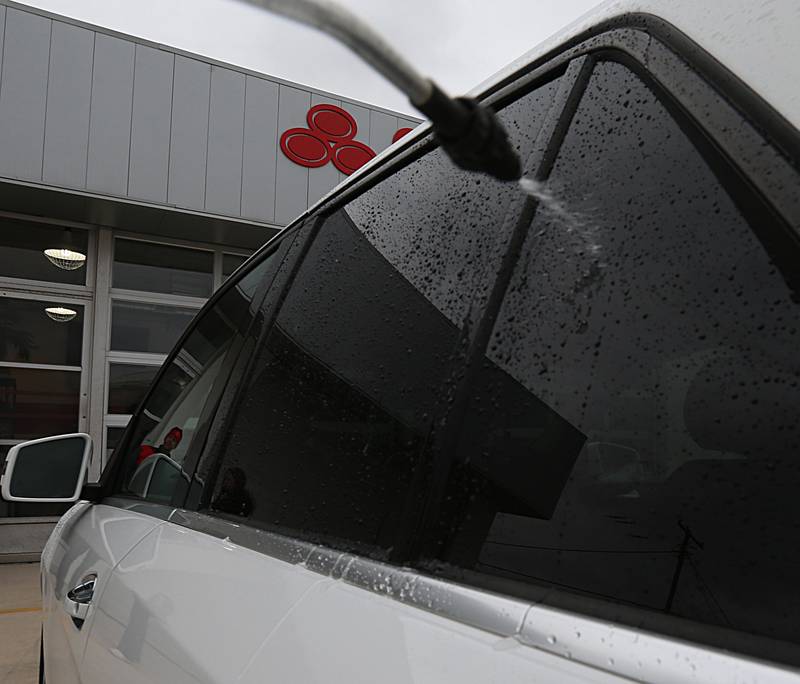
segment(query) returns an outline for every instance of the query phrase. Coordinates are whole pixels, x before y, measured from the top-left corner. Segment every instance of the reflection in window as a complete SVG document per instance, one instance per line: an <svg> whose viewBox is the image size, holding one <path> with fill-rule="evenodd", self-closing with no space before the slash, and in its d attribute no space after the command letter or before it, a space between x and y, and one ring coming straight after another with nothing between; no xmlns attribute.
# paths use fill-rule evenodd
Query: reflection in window
<svg viewBox="0 0 800 684"><path fill-rule="evenodd" d="M159 370L159 366L110 363L109 371L109 391L107 413L112 414L133 414Z"/></svg>
<svg viewBox="0 0 800 684"><path fill-rule="evenodd" d="M463 523L451 534L444 558L481 572L552 585L770 637L796 641L800 632L800 595L797 590L800 470L799 375L797 357L800 309L752 227L768 227L776 218L751 198L732 197L650 90L623 66L605 62L596 68L557 159L548 187L566 213L543 201L532 225L489 346L489 358L500 367L478 379L460 450L466 461L454 486ZM529 411L504 389L512 378L529 390Z"/></svg>
<svg viewBox="0 0 800 684"><path fill-rule="evenodd" d="M260 284L272 266L272 258L268 258L235 285L229 288L197 322L185 342L168 364L139 414L127 455L125 492L161 503L168 503L176 491L185 492L189 485L190 475L185 469L187 455L196 437L204 410L224 384L223 367L228 354L234 344L248 329L254 314L251 304Z"/></svg>
<svg viewBox="0 0 800 684"><path fill-rule="evenodd" d="M390 552L419 509L422 472L418 466L442 398L447 392L455 360L461 354L465 320L487 295L507 238L506 213L522 199L509 185L459 170L437 149L375 186L327 219L306 258L259 353L233 425L210 506L215 511L249 518L249 522L381 557ZM508 115L513 142L527 159L555 86L551 84L532 94Z"/></svg>

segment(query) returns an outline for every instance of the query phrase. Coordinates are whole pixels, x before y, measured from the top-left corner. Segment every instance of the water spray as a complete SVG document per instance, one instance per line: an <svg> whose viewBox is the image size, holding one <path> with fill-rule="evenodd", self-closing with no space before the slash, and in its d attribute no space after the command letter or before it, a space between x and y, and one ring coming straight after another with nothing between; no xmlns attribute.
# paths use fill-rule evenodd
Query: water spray
<svg viewBox="0 0 800 684"><path fill-rule="evenodd" d="M482 172L504 181L517 181L521 175L521 163L509 140L505 130L493 111L470 97L451 98L430 79L420 74L377 33L350 11L329 0L241 0L319 30L340 41L409 97L410 103L430 119L436 137L441 146L455 164L464 170Z"/></svg>

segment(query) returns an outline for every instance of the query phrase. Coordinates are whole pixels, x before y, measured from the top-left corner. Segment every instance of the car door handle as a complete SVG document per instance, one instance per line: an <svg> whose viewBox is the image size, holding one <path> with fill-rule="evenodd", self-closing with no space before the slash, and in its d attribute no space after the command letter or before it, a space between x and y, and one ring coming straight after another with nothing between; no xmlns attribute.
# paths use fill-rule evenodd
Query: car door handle
<svg viewBox="0 0 800 684"><path fill-rule="evenodd" d="M66 611L77 628L81 629L88 613L89 606L93 598L97 576L96 574L89 574L82 579L80 583L67 593L64 603Z"/></svg>

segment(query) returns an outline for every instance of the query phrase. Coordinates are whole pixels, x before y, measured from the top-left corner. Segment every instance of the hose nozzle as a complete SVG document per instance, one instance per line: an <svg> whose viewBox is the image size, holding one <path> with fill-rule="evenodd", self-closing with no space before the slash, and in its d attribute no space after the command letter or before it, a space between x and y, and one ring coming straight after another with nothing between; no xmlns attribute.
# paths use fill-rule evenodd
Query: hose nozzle
<svg viewBox="0 0 800 684"><path fill-rule="evenodd" d="M442 147L454 163L465 170L482 172L503 181L518 180L521 176L521 163L518 155L511 145L505 129L492 110L470 98L450 98L431 82L430 94L424 102L411 102L431 120L436 136Z"/></svg>

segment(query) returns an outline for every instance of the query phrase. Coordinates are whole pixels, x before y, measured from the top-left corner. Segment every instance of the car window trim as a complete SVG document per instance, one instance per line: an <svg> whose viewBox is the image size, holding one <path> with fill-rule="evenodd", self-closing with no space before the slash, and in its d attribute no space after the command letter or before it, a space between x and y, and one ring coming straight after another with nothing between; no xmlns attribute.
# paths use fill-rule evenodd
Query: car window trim
<svg viewBox="0 0 800 684"><path fill-rule="evenodd" d="M144 501L113 497L103 504L148 515L190 531L225 541L228 545L244 548L331 580L340 582L411 608L424 611L450 621L515 641L519 647L530 648L636 681L671 682L714 674L714 681L791 679L797 673L783 665L758 658L743 658L730 650L745 634L715 627L717 633L726 632L710 648L690 630L695 624L683 625L684 629L666 628L668 624L688 623L686 618L658 614L652 625L631 620L620 623L617 616L604 615L589 608L592 598L570 595L565 600L542 602L546 594L540 591L521 598L468 583L434 577L423 570L401 567L202 513ZM783 644L785 650L778 660L797 665L799 657L793 645ZM687 641L687 631L694 642ZM674 658L679 651L684 657Z"/></svg>

